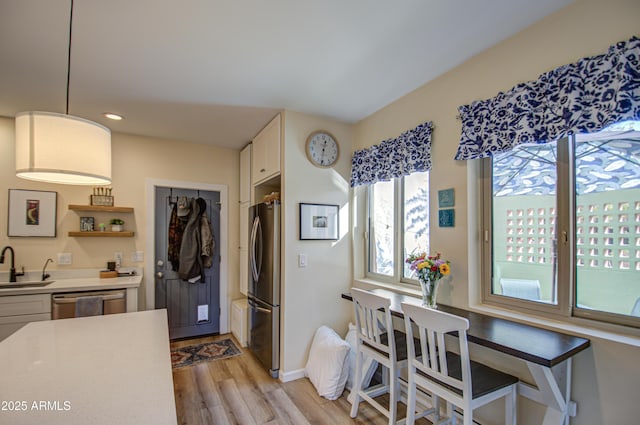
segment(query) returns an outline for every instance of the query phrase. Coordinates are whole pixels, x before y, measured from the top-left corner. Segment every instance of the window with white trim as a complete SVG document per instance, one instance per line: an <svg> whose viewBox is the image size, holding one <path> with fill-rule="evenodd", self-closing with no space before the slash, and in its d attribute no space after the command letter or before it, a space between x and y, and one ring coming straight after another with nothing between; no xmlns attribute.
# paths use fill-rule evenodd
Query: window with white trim
<svg viewBox="0 0 640 425"><path fill-rule="evenodd" d="M640 327L640 132L632 130L620 131L604 130L596 133L571 136L551 143L522 145L484 160L483 171L483 225L485 233L483 252L483 292L485 301L509 306Z"/></svg>
<svg viewBox="0 0 640 425"><path fill-rule="evenodd" d="M415 251L429 251L429 172L417 172L388 181L382 181L369 185L367 189L368 197L367 220L368 225L367 238L367 276L390 282L407 282L416 280L410 278L411 273L404 261L408 254Z"/></svg>

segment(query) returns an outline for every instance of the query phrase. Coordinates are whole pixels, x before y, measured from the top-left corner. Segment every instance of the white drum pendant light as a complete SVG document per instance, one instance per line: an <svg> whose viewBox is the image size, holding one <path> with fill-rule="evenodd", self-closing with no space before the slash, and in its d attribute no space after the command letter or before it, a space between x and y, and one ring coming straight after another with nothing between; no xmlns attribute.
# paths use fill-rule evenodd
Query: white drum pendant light
<svg viewBox="0 0 640 425"><path fill-rule="evenodd" d="M64 184L87 185L102 185L111 183L111 141L109 129L99 124L80 118L69 115L45 112L23 112L16 115L15 122L16 148L16 175L25 179Z"/></svg>
<svg viewBox="0 0 640 425"><path fill-rule="evenodd" d="M72 0L69 34L68 72L67 77L66 114L46 112L23 112L16 114L15 121L16 151L16 175L21 178L52 183L80 185L102 185L111 183L111 134L109 129L97 123L81 118L69 115L69 92L72 20L73 16L73 0Z"/></svg>

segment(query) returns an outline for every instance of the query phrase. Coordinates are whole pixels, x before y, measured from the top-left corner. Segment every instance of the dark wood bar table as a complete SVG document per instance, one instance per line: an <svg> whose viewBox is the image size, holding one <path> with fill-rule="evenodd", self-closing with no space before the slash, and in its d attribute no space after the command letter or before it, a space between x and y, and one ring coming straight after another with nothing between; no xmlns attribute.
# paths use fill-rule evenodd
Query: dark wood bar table
<svg viewBox="0 0 640 425"><path fill-rule="evenodd" d="M571 400L571 366L572 356L590 347L590 341L587 339L533 326L441 304L436 309L468 319L469 327L467 334L468 341L509 355L525 361L535 383L534 387L521 381L518 386L518 393L523 396L546 406L543 425L569 425L569 418L576 415L576 403ZM383 289L372 289L372 293L384 296L391 300L391 311L394 316L405 319L400 304L404 302L420 305L422 301L417 297L405 295ZM351 293L343 293L342 298L352 301Z"/></svg>

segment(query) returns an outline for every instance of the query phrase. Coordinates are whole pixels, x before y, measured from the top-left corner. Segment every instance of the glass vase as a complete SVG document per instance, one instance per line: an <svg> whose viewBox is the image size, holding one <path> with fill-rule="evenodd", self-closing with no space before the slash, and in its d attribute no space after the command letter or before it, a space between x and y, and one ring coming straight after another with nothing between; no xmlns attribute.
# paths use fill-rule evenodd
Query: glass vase
<svg viewBox="0 0 640 425"><path fill-rule="evenodd" d="M436 308L437 306L436 300L439 281L439 279L435 280L425 279L419 279L420 284L422 293L422 305L429 308Z"/></svg>

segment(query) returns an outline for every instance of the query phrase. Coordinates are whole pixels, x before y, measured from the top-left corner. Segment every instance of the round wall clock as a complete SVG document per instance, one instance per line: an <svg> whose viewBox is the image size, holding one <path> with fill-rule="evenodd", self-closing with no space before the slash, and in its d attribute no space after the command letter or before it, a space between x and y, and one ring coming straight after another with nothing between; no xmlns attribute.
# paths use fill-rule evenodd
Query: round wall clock
<svg viewBox="0 0 640 425"><path fill-rule="evenodd" d="M316 166L325 168L333 166L339 158L339 146L335 138L329 132L322 130L311 133L308 137L306 143L306 154L310 162Z"/></svg>

